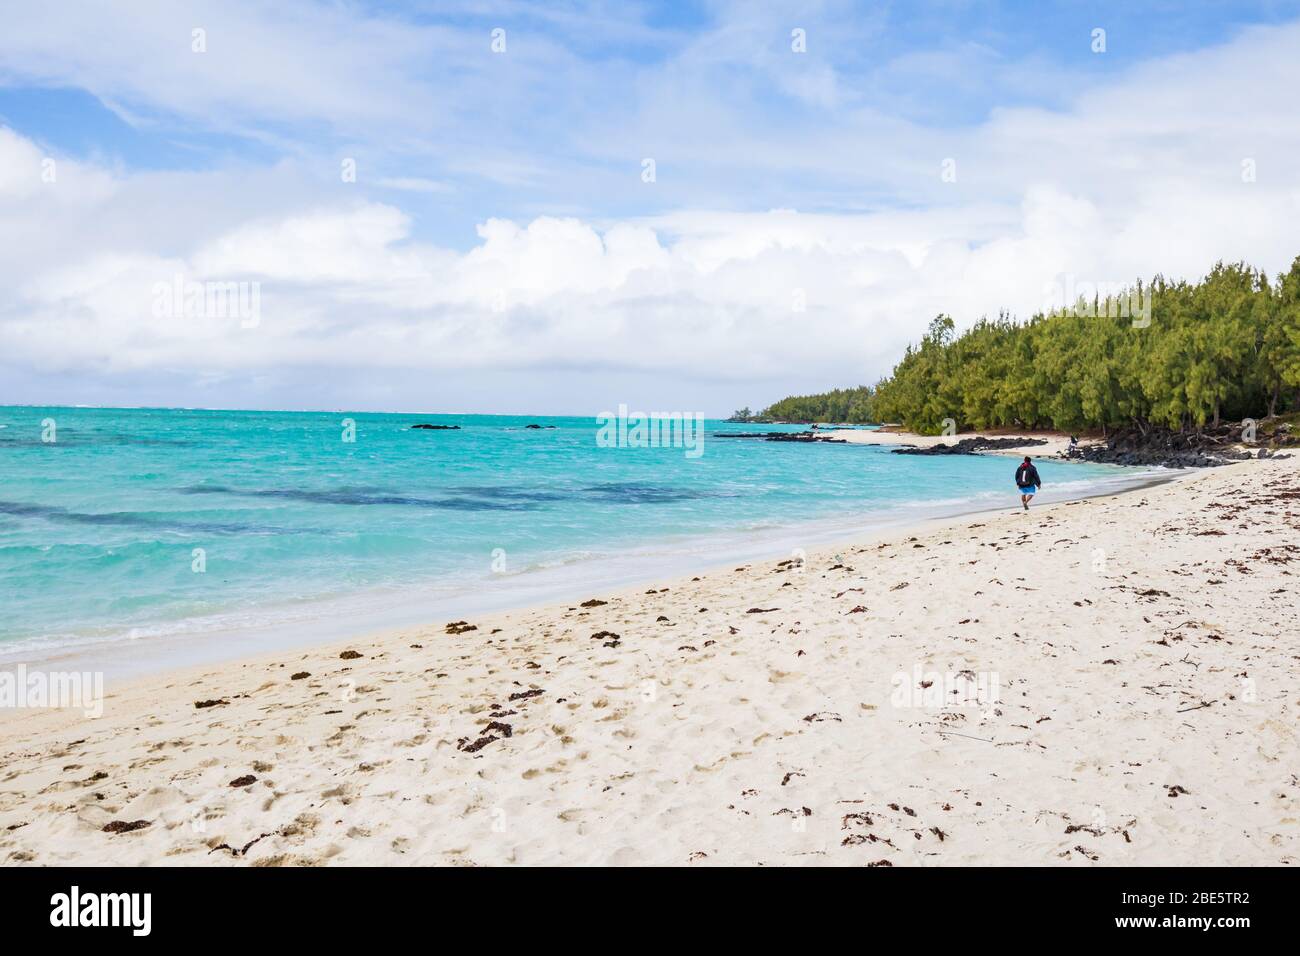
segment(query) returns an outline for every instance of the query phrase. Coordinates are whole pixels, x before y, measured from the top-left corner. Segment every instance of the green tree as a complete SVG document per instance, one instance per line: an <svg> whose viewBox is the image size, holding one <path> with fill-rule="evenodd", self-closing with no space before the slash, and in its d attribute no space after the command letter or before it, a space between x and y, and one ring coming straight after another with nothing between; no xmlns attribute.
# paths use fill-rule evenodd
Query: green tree
<svg viewBox="0 0 1300 956"><path fill-rule="evenodd" d="M873 412L879 420L896 421L920 433L939 432L945 418L954 418L961 427L1051 427L1067 429L1164 426L1187 429L1216 425L1226 418L1269 416L1300 405L1300 261L1271 284L1263 274L1243 263L1218 264L1198 283L1170 282L1160 275L1119 293L1082 300L1071 308L1017 322L1003 313L994 322L983 318L958 336L952 319L944 314L933 319L918 344L907 347L899 363L874 389Z"/></svg>

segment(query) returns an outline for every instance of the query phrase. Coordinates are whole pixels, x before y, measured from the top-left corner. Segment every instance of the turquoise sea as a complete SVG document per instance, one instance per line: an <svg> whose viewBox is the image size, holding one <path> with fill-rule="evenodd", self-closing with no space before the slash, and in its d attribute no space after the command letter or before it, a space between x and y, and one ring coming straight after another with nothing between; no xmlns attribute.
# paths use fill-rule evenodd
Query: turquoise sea
<svg viewBox="0 0 1300 956"><path fill-rule="evenodd" d="M707 421L702 455L691 457L681 448L599 447L595 418L137 409L0 407L0 659L49 659L89 649L120 656L159 640L181 658L241 653L287 640L320 641L382 626L440 621L468 611L585 596L587 591L848 538L857 531L936 515L1018 503L1012 480L1015 461L1004 457L921 457L892 455L883 447L714 439L713 433L779 428ZM1080 496L1142 477L1110 466L1040 462L1047 499ZM417 422L462 426L457 430L412 430Z"/></svg>

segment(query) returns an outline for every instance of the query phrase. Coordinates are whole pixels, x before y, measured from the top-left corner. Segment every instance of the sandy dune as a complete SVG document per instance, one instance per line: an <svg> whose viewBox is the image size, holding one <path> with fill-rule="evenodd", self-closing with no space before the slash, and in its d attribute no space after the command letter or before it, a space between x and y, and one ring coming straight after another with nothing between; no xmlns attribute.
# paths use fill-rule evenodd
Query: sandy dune
<svg viewBox="0 0 1300 956"><path fill-rule="evenodd" d="M439 626L113 686L99 720L66 711L12 711L0 716L0 862L28 863L267 865L332 864L1181 864L1276 864L1300 862L1300 670L1292 563L1300 570L1300 471L1293 460L1247 462L1138 492L1022 512L1009 508L845 548L771 560L617 594L590 595L606 604L541 608L471 621L472 630ZM104 832L112 822L146 824L130 832Z"/></svg>

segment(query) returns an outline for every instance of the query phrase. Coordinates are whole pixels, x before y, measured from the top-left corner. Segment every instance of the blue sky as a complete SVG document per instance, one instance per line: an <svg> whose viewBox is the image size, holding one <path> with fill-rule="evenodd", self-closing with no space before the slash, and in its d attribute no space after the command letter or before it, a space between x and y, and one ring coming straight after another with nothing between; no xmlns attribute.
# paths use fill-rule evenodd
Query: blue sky
<svg viewBox="0 0 1300 956"><path fill-rule="evenodd" d="M296 116L261 113L255 100L239 102L229 116L159 100L156 89L71 69L48 77L7 75L0 89L0 121L55 151L129 170L202 170L349 154L374 170L396 175L412 169L449 187L434 198L409 201L423 212L417 231L465 249L474 242L473 226L488 215L642 215L668 210L698 194L676 189L672 179L687 178L717 207L752 210L784 205L832 211L908 201L874 178L868 156L855 175L832 182L798 167L774 173L769 163L738 170L734 158L672 170L655 191L620 189L614 184L645 150L594 133L622 128L630 114L644 113L643 136L650 141L675 118L671 87L657 98L654 87L684 75L716 80L714 107L739 129L799 129L845 122L845 111L878 111L937 131L979 125L993 110L1022 105L1059 109L1099 80L1141 62L1220 43L1248 24L1282 23L1300 17L1300 2L1028 3L665 4L393 3L344 4L356 22L438 31L484 65L525 80L557 64L570 73L553 84L554 102L493 95L490 75L471 100L441 119L392 120L381 136L325 109ZM828 64L836 71L844 96L830 104L796 94L748 54L753 49L811 72ZM467 156L485 140L506 145L543 180L515 183L477 174ZM409 80L431 98L462 86L457 65L416 52L403 61ZM220 69L240 69L240 37L212 24L207 59L222 58ZM810 57L791 57L789 28L808 30ZM507 54L494 59L489 52L490 32L506 29ZM577 170L600 192L598 203L573 188ZM1106 29L1107 54L1093 54L1091 31ZM175 24L208 22L201 4ZM171 42L187 46L188 31L177 29ZM593 141L574 134L592 130Z"/></svg>
<svg viewBox="0 0 1300 956"><path fill-rule="evenodd" d="M1200 274L1218 258L1247 258L1273 270L1292 258L1279 213L1296 202L1295 109L1280 89L1293 88L1300 3L313 3L75 3L13 9L0 42L0 197L0 229L17 254L0 297L0 346L9 345L0 400L414 407L455 402L457 410L586 412L626 401L713 412L764 404L788 392L874 380L941 307L965 324L1002 305L1026 315L1061 274L1111 282L1159 271ZM194 281L259 282L268 319L240 336L216 323L149 325L150 289L179 273ZM61 175L44 190L31 185L42 160L54 160ZM806 53L791 50L791 30L806 31ZM505 30L505 52L492 52L492 30ZM1105 30L1105 52L1093 51L1095 28ZM1242 163L1260 171L1243 191ZM356 162L356 182L340 177L346 161Z"/></svg>

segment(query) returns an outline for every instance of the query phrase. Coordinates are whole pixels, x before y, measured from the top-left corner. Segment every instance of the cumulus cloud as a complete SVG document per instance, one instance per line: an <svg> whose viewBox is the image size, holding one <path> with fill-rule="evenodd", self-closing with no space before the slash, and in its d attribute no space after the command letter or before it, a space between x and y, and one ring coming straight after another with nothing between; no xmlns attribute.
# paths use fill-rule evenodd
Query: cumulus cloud
<svg viewBox="0 0 1300 956"><path fill-rule="evenodd" d="M423 221L437 212L412 201L445 196L444 182L417 171L346 191L305 174L303 159L268 169L141 174L58 157L58 182L41 182L44 147L0 127L0 243L15 253L0 265L0 364L55 376L81 374L122 381L219 382L295 381L314 370L410 375L547 376L559 410L609 405L609 373L654 376L682 397L664 396L660 407L686 407L725 393L753 406L796 388L857 384L884 373L936 312L950 312L962 325L1006 307L1023 318L1044 306L1055 282L1124 282L1156 273L1196 276L1224 257L1282 270L1299 251L1293 224L1300 213L1300 125L1291 91L1300 83L1300 25L1249 29L1221 46L1144 65L1094 87L1064 108L1006 108L967 128L941 131L871 111L853 112L796 143L747 127L736 141L707 139L695 125L710 111L684 108L671 130L646 111L631 111L623 128L661 135L661 170L711 147L741 170L783 161L849 178L856 169L905 203L839 202L840 212L723 208L723 203L678 202L670 213L486 216L461 244L430 240ZM258 321L158 308L159 290L175 283L256 284ZM789 94L820 108L853 100L840 77L812 72L787 81ZM119 65L110 92L155 90L154 65L134 78ZM7 61L40 56L39 31L25 21ZM80 71L76 56L56 79L91 83ZM318 104L323 113L354 102L349 95ZM176 111L218 105L201 100L170 103ZM684 70L707 56L696 47L683 54ZM409 406L417 395L385 392L386 400ZM940 177L945 158L954 159L955 182Z"/></svg>

